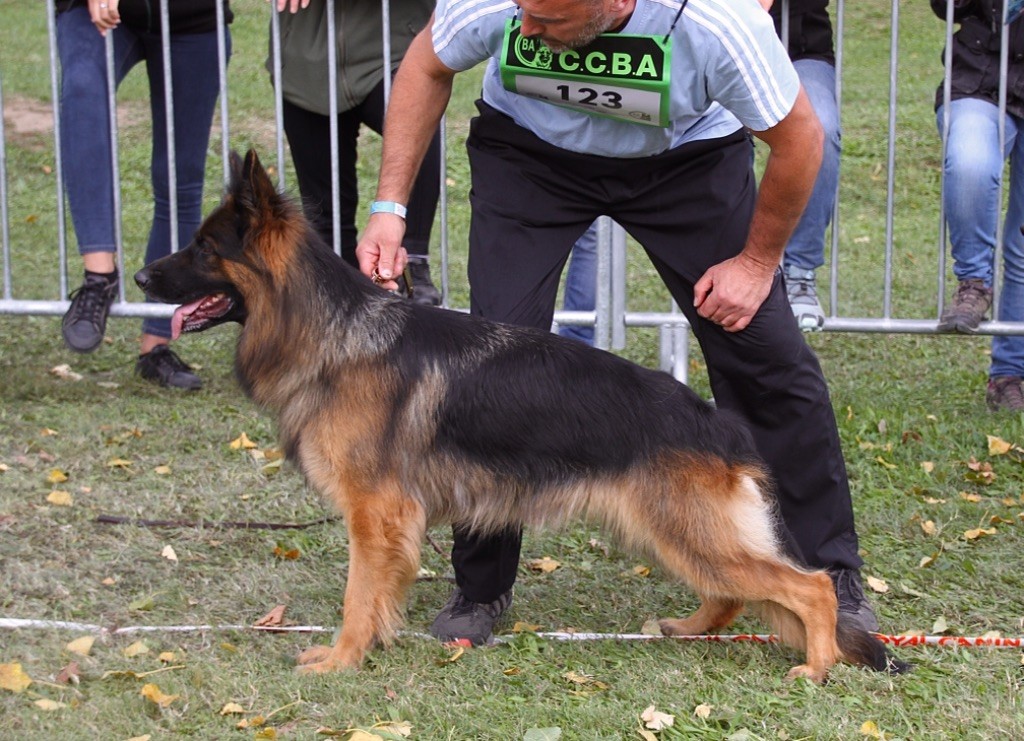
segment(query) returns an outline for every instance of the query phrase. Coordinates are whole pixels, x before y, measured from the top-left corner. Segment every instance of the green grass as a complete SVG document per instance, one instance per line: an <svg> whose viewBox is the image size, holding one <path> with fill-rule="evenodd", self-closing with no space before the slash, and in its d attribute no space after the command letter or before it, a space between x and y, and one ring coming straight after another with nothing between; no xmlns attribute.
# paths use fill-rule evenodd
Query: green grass
<svg viewBox="0 0 1024 741"><path fill-rule="evenodd" d="M279 738L321 738L316 729L368 728L385 719L411 722L413 739L521 739L531 729L560 727L563 739L640 739L638 715L650 704L676 717L661 739L859 739L868 721L889 739L1024 738L1021 652L1009 649L906 648L899 651L916 669L897 679L840 666L824 688L782 681L797 655L776 646L621 642L557 643L522 633L501 646L453 655L433 642L407 634L356 673L308 678L293 673L296 653L331 636L222 631L101 636L85 658L65 649L77 632L0 629L0 664L19 663L35 682L21 694L0 689L0 736L13 739L256 738L260 728L235 729L240 719L262 715ZM340 523L285 531L202 528L151 529L96 523L99 514L181 521L311 522L329 514L291 466L271 471L228 444L244 432L264 451L274 447L274 425L244 398L231 376L234 329L225 327L178 342L183 357L200 366L205 388L195 395L171 394L131 376L139 323L134 319L112 319L107 342L95 355L75 356L62 348L57 317L0 316L0 617L79 621L111 627L139 625L249 625L280 603L296 624L336 625L349 554ZM989 341L984 338L832 334L810 337L829 379L854 495L866 575L885 581L889 591L871 595L885 630L935 632L944 621L949 634L1024 633L1024 581L1020 569L1024 474L1020 452L990 456L988 435L1024 447L1024 418L987 413L983 401ZM888 93L888 4L875 0L848 8L841 233L842 315L879 316L885 232L885 103ZM644 578L632 570L645 563L618 550L599 532L575 528L562 533L527 533L523 560L549 555L563 565L548 575L521 568L512 618L551 631L638 632L649 618L687 613L695 599L656 571ZM938 217L938 143L930 106L940 71L941 25L923 5L901 8L900 132L894 243L897 316L933 316ZM57 298L51 140L42 135L10 137L7 148L16 298ZM274 159L269 86L262 65L267 27L263 2L236 0L235 53L231 66L233 147L257 145L268 163ZM40 3L0 0L0 59L5 99L49 100ZM461 147L479 75L462 75L449 118L453 305L466 306L464 253L468 180ZM133 270L148 227L148 131L144 114L124 129L123 160L136 175L126 179L126 245ZM629 266L630 309L663 310L669 303L650 268L634 247ZM412 588L408 612L409 631L423 633L450 588L444 578L430 578ZM652 366L657 363L656 331L631 329L625 356ZM146 86L135 70L119 96L128 112L145 112ZM365 200L372 194L379 137L366 135L362 165ZM219 141L211 142L207 199L214 204L220 187ZM139 694L147 681L178 698L162 709ZM424 546L424 567L440 577L450 574L447 558ZM79 683L57 686L54 677L74 659ZM693 354L691 382L706 393L702 361ZM49 370L66 362L83 380L56 378ZM988 483L970 468L972 460L993 467ZM124 650L141 639L150 652L129 659ZM71 507L47 501L54 490L70 494ZM735 630L761 632L763 625L743 617ZM995 534L969 540L966 531L995 527ZM431 536L446 551L450 535L439 528ZM242 706L243 715L220 715L227 702ZM65 704L53 711L35 704L44 698ZM595 683L577 684L569 673L592 675ZM171 545L177 562L161 555ZM54 469L68 480L52 483Z"/></svg>

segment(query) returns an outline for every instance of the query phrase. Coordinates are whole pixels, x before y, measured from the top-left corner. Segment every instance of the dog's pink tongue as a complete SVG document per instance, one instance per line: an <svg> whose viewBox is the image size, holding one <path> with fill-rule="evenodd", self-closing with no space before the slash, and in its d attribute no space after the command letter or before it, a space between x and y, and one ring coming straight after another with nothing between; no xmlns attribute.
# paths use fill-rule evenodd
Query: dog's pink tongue
<svg viewBox="0 0 1024 741"><path fill-rule="evenodd" d="M191 303L179 306L174 313L171 322L171 326L172 340L177 340L180 336L185 319L197 309L202 299Z"/></svg>

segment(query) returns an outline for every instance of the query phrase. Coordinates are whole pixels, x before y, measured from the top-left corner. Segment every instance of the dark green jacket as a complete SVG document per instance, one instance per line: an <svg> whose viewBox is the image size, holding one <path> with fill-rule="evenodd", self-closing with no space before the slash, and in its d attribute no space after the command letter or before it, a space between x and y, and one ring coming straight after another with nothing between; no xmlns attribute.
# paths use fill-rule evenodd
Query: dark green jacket
<svg viewBox="0 0 1024 741"><path fill-rule="evenodd" d="M283 97L292 104L321 115L329 115L327 2L332 0L312 0L309 6L294 13L280 12L282 80ZM343 0L335 3L335 17L337 56L337 104L339 113L348 110L361 103L382 80L384 74L381 0ZM428 22L435 4L434 0L390 0L390 28L391 48L389 73L397 67L415 36ZM273 75L272 47L267 67Z"/></svg>

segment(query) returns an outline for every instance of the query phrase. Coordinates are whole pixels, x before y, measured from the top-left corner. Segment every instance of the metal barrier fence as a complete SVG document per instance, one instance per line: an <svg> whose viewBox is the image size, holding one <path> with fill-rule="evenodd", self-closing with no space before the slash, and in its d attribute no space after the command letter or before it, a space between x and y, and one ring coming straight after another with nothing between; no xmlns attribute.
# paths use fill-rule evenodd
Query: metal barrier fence
<svg viewBox="0 0 1024 741"><path fill-rule="evenodd" d="M898 117L902 103L899 92L911 73L901 63L901 8L898 0L868 2L889 29L888 90L874 90L879 97L887 92L886 153L883 161L885 188L885 239L880 261L869 257L865 264L879 272L880 314L862 317L845 312L848 296L840 291L841 271L851 239L840 217L840 205L847 194L859 192L863 184L850 181L845 172L850 158L844 150L837 202L830 229L827 280L818 283L829 299L824 332L934 333L943 307L948 268L946 238L940 197L933 204L937 235L931 246L936 256L934 269L920 265L921 275L934 275L934 312L926 308L922 316L900 316L894 310L894 298L898 297L894 274L897 197L901 174L898 165L902 143ZM596 306L593 312L555 312L556 323L594 325L596 345L619 350L625 346L628 327L661 327L661 365L686 380L688 339L686 320L666 296L667 311L631 311L627 274L628 239L621 229L602 217L599 227ZM15 137L0 120L0 234L2 238L3 291L0 300L0 314L61 315L67 310L69 239L64 197L64 166L60 154L62 137L74 134L62 130L60 116L54 115L52 131L53 192L39 193L33 207L49 201L56 214L55 233L44 238L48 244L31 245L32 251L57 250L51 259L59 266L57 281L44 289L45 298L24 298L41 288L33 282L30 289L13 278L22 246L15 250L11 233L12 215L10 184L22 174L9 170L8 153ZM118 255L123 283L110 314L117 316L168 316L172 307L127 300L123 282L125 274L121 232L120 167L117 156L119 136L117 115L111 115ZM847 68L845 36L848 27L845 0L839 0L832 7L836 46L836 94L841 112L844 108L844 80L860 79L860 68ZM38 99L51 99L55 115L60 87L54 0L33 4L33 13L45 14L48 36L49 90L38 91ZM227 104L230 79L223 33L219 33L220 100L218 121L225 181L232 120ZM441 288L446 307L449 299L449 240L446 171L442 166L439 243ZM950 2L943 40L940 21L936 18L935 47L925 77L939 80L939 51L945 43L945 101L949 101L953 6ZM281 88L273 87L276 154L281 189L289 187L285 180L286 147L283 133ZM269 7L270 51L273 79L280 80L280 28L274 2L246 8ZM332 105L336 102L334 2L327 2L328 47L331 51L327 72ZM173 137L169 135L169 159L172 244L177 244L177 218ZM159 0L165 78L171 80L167 0ZM979 327L982 334L1024 334L1024 323L1004 322L998 316ZM1005 113L1007 93L1008 33L1004 24L1002 34L1000 113ZM338 214L337 119L332 115L332 175L335 204L332 212ZM0 108L7 112L4 96L12 65L0 50ZM388 0L382 0L384 59L390 58L390 9ZM164 88L168 132L173 132L174 95L171 83ZM112 34L106 36L108 81L115 78ZM995 256L997 275L1002 273L1002 229L1000 225ZM936 135L933 144L940 165L945 156L944 139ZM1000 148L1005 152L1006 132L1004 116L1000 116ZM109 111L117 112L115 86L110 84ZM218 3L217 22L220 29L225 25L224 11ZM442 143L442 161L462 154L447 152ZM334 223L334 242L340 244L338 224ZM996 307L1001 281L995 281ZM948 133L948 115L942 124ZM0 30L7 25L0 17ZM789 32L784 22L783 37Z"/></svg>

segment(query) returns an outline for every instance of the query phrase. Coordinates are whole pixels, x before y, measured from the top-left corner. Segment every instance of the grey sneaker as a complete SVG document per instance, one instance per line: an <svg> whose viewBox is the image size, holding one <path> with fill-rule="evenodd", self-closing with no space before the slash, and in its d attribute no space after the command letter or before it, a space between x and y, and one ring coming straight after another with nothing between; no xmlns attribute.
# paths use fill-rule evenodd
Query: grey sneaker
<svg viewBox="0 0 1024 741"><path fill-rule="evenodd" d="M426 257L417 255L409 256L408 269L411 280L411 300L415 303L423 305L436 306L441 305L441 294L431 280L429 265Z"/></svg>
<svg viewBox="0 0 1024 741"><path fill-rule="evenodd" d="M184 361L166 345L158 345L148 353L139 356L136 365L136 372L145 379L155 381L164 386L196 391L202 387L202 381Z"/></svg>
<svg viewBox="0 0 1024 741"><path fill-rule="evenodd" d="M430 627L430 634L442 642L450 642L460 640L467 640L474 646L482 645L489 642L493 636L493 628L501 617L511 606L513 597L512 590L506 592L490 603L480 603L472 602L465 598L457 586L449 599Z"/></svg>
<svg viewBox="0 0 1024 741"><path fill-rule="evenodd" d="M939 331L954 331L964 333L974 333L992 305L993 289L985 285L983 279L968 279L960 281L951 303L942 314L938 327Z"/></svg>
<svg viewBox="0 0 1024 741"><path fill-rule="evenodd" d="M838 602L838 609L840 613L844 613L859 627L868 632L878 632L879 626L877 619L871 606L864 594L863 588L859 572L853 569L838 569L829 573L834 585Z"/></svg>
<svg viewBox="0 0 1024 741"><path fill-rule="evenodd" d="M990 410L995 411L1001 410L1016 411L1024 411L1024 388L1022 388L1022 378L1017 376L1003 376L989 379L986 395L986 403Z"/></svg>
<svg viewBox="0 0 1024 741"><path fill-rule="evenodd" d="M793 266L786 266L784 272L788 299L800 329L805 332L818 331L822 329L825 319L825 315L817 294L815 282L815 274L813 270L803 270Z"/></svg>
<svg viewBox="0 0 1024 741"><path fill-rule="evenodd" d="M109 309L116 298L118 289L118 273L116 271L108 276L94 273L86 273L83 284L69 295L71 305L62 320L62 333L66 346L75 352L86 353L94 351L103 341Z"/></svg>

